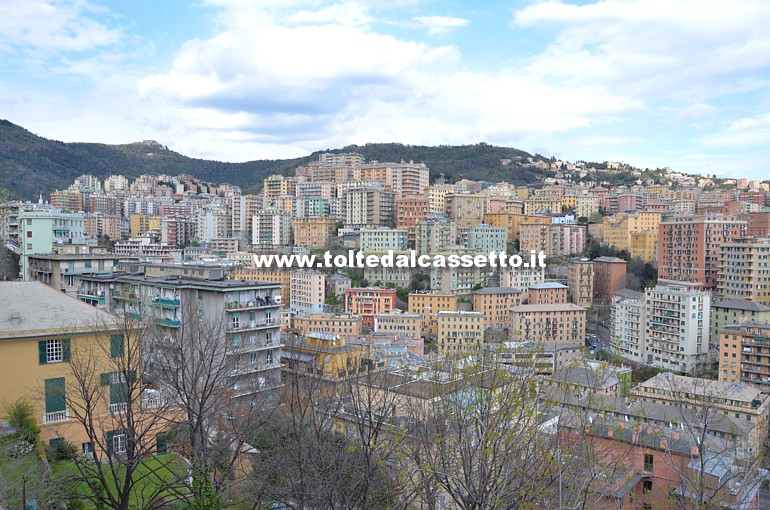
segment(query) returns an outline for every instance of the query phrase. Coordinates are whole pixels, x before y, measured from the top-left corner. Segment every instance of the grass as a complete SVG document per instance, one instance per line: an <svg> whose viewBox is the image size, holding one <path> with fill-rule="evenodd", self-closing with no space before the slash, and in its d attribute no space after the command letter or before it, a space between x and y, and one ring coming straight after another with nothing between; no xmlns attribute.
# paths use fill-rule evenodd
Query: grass
<svg viewBox="0 0 770 510"><path fill-rule="evenodd" d="M182 483L187 475L188 468L185 462L178 456L169 454L145 459L135 472L133 477L134 483L129 499L130 508L135 509L147 508L152 505L151 496L164 487L171 486L160 491L161 497L172 498L179 493ZM57 477L72 479L77 492L84 501L90 501L93 496L92 489L82 476L72 460L59 460L52 463L52 468ZM108 467L105 463L104 471L109 492L116 495L118 491L118 485L110 472ZM101 487L96 476L96 470L94 465L88 470L93 473L92 486ZM117 477L121 484L125 471L124 466L118 466ZM86 508L95 508L94 504L87 504Z"/></svg>

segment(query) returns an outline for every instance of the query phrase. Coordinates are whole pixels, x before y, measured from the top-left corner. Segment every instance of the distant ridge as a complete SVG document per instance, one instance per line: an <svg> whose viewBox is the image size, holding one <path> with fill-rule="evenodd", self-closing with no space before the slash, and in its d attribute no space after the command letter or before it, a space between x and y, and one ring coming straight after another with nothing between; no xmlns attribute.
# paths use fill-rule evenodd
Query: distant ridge
<svg viewBox="0 0 770 510"><path fill-rule="evenodd" d="M246 191L255 189L266 176L274 173L292 175L296 167L318 159L320 152L359 152L368 160L398 162L402 160L425 163L430 169L432 178L442 173L449 179L464 178L494 182L506 181L519 185L533 185L553 173L525 165L531 155L518 149L494 146L483 143L474 145L433 147L405 145L396 143L375 143L317 152L302 158L279 160L260 160L242 163L230 163L191 158L170 150L160 142L147 140L119 145L111 145L96 143L66 143L40 137L7 120L0 119L0 187L6 188L14 197L33 200L41 193L46 196L56 189L66 188L78 175L91 174L101 178L114 174L136 177L142 174L189 174L207 182L217 183L228 182L241 187Z"/></svg>

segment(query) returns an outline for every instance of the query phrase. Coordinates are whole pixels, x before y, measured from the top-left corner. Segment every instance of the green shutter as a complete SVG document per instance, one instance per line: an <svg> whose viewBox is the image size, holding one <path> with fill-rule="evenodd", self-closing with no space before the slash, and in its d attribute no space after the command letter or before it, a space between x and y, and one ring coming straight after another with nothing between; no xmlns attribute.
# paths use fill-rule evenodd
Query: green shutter
<svg viewBox="0 0 770 510"><path fill-rule="evenodd" d="M62 344L62 348L63 362L69 362L70 360L70 340L68 339L63 339L61 340Z"/></svg>
<svg viewBox="0 0 770 510"><path fill-rule="evenodd" d="M64 443L64 438L62 437L56 437L58 438L53 438L49 440L49 446L53 448L57 447L59 445Z"/></svg>
<svg viewBox="0 0 770 510"><path fill-rule="evenodd" d="M127 399L128 388L126 383L114 383L110 385L110 404L116 404L125 403Z"/></svg>
<svg viewBox="0 0 770 510"><path fill-rule="evenodd" d="M167 438L165 433L159 433L156 440L157 442L157 454L162 455L167 453Z"/></svg>
<svg viewBox="0 0 770 510"><path fill-rule="evenodd" d="M137 380L136 370L128 370L127 375L127 383L130 384L134 384Z"/></svg>
<svg viewBox="0 0 770 510"><path fill-rule="evenodd" d="M123 357L124 355L125 346L124 337L121 333L117 335L110 335L110 354L112 358Z"/></svg>
<svg viewBox="0 0 770 510"><path fill-rule="evenodd" d="M100 385L102 386L106 386L110 384L111 374L109 373L104 373L100 374Z"/></svg>
<svg viewBox="0 0 770 510"><path fill-rule="evenodd" d="M39 364L47 364L47 342L46 340L42 340L38 342L39 352Z"/></svg>
<svg viewBox="0 0 770 510"><path fill-rule="evenodd" d="M113 440L115 432L113 431L107 431L106 434L106 444L107 452L108 454L112 454L113 448Z"/></svg>
<svg viewBox="0 0 770 510"><path fill-rule="evenodd" d="M65 399L65 378L59 378L45 379L45 403L46 413L60 412L66 410Z"/></svg>

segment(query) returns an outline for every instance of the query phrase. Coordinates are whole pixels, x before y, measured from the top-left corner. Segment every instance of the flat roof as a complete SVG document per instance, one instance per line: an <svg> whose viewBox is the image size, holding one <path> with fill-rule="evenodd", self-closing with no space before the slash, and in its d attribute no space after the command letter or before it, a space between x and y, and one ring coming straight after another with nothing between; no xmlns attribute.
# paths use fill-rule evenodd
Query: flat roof
<svg viewBox="0 0 770 510"><path fill-rule="evenodd" d="M533 304L521 305L510 308L511 311L516 312L520 312L557 311L586 311L586 308L570 303L563 303L561 304Z"/></svg>
<svg viewBox="0 0 770 510"><path fill-rule="evenodd" d="M712 307L716 307L747 311L754 311L759 312L770 311L770 307L755 302L735 299L719 300L711 305Z"/></svg>

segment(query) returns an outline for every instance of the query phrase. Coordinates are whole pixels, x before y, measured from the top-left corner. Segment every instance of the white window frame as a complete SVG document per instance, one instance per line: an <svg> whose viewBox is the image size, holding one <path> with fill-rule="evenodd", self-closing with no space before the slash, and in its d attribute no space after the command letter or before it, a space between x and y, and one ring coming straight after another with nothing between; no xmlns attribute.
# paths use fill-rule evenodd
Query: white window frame
<svg viewBox="0 0 770 510"><path fill-rule="evenodd" d="M50 340L46 340L46 363L59 363L64 361L63 350L63 341L59 339L54 339Z"/></svg>
<svg viewBox="0 0 770 510"><path fill-rule="evenodd" d="M126 433L114 433L112 440L112 451L117 454L126 453L126 446L127 448L126 439Z"/></svg>

